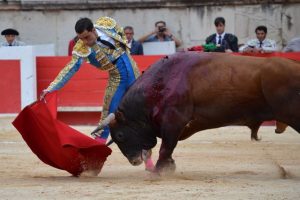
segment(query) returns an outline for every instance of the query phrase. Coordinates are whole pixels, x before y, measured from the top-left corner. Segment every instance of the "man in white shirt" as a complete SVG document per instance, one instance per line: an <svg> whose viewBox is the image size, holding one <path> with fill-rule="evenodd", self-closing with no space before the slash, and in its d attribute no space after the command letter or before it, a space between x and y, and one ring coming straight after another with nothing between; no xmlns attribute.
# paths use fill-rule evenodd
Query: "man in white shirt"
<svg viewBox="0 0 300 200"><path fill-rule="evenodd" d="M0 34L4 36L6 41L1 43L0 46L23 46L26 44L22 42L16 40L16 36L20 35L19 34L19 32L17 30L9 28L10 29L6 29L1 32L2 33Z"/></svg>
<svg viewBox="0 0 300 200"><path fill-rule="evenodd" d="M247 43L239 48L240 53L241 52L252 53L271 53L277 51L276 41L269 39L266 38L267 34L267 27L265 26L258 26L255 30L256 35L257 39L254 39L247 41Z"/></svg>

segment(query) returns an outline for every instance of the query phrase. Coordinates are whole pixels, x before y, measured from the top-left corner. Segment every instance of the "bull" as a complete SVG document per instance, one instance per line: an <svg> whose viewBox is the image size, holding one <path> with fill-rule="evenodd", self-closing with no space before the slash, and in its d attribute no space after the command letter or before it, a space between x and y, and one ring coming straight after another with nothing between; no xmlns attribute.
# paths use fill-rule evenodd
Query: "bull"
<svg viewBox="0 0 300 200"><path fill-rule="evenodd" d="M125 94L115 114L114 120L110 121L111 137L132 165L142 164L144 152L150 151L157 143L157 137L162 139L158 159L155 167L158 172L168 169L174 171L176 166L172 154L179 140L183 140L202 130L216 128L231 125L242 125L250 128L252 137L254 137L263 121L270 120L275 120L285 123L300 133L300 66L298 62L282 58L261 58L218 53L181 52L162 59L154 64L140 77L136 81Z"/></svg>

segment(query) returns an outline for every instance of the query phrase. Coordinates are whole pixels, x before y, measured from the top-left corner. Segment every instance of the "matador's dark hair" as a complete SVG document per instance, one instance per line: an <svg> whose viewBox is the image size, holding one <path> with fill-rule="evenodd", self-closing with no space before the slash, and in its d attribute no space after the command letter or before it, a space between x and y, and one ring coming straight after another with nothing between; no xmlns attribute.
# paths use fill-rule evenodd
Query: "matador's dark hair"
<svg viewBox="0 0 300 200"><path fill-rule="evenodd" d="M76 33L80 34L84 32L85 30L90 31L92 31L94 27L93 23L92 22L89 18L82 18L78 20L75 25L75 29Z"/></svg>

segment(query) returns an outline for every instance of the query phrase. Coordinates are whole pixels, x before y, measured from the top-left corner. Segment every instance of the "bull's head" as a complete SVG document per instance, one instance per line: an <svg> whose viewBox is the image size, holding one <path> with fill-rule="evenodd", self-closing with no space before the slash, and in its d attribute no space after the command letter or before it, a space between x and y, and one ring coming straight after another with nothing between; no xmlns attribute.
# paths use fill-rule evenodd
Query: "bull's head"
<svg viewBox="0 0 300 200"><path fill-rule="evenodd" d="M141 164L147 151L151 150L157 143L156 136L152 127L146 120L139 119L135 120L127 118L122 111L117 111L115 114L115 119L111 121L109 125L112 139L118 146L123 154L129 161L133 165L137 165Z"/></svg>

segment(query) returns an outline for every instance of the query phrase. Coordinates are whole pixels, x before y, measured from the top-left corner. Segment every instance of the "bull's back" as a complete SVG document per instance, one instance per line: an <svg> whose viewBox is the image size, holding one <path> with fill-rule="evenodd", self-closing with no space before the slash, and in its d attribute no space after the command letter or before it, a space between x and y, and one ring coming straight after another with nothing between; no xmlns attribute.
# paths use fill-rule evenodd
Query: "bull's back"
<svg viewBox="0 0 300 200"><path fill-rule="evenodd" d="M214 54L214 57L208 62L204 64L200 64L194 68L192 73L190 73L190 77L192 88L191 94L193 97L195 116L213 120L220 122L219 126L233 124L244 124L251 123L252 118L261 119L271 118L271 109L265 100L261 85L261 71L266 62L266 58L259 58L229 55L227 54Z"/></svg>

